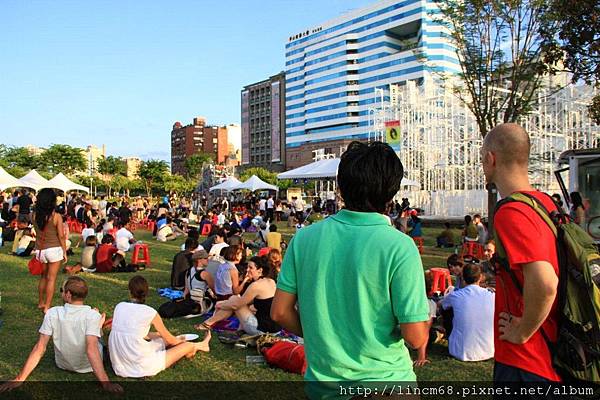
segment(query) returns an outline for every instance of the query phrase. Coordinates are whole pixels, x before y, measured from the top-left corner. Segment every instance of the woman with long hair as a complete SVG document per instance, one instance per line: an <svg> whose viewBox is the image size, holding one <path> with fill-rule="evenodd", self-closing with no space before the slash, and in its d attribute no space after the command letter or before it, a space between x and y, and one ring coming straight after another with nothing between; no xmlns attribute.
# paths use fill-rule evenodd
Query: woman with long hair
<svg viewBox="0 0 600 400"><path fill-rule="evenodd" d="M275 270L271 268L265 256L261 257L254 257L249 260L246 274L252 282L243 295L233 295L226 300L217 302L215 307L216 309L214 315L202 323L194 327L199 330L210 330L216 323L229 317L234 314L240 320L240 328L250 335L256 335L268 332L273 333L281 330L281 326L273 321L270 316L271 305L276 291Z"/></svg>
<svg viewBox="0 0 600 400"><path fill-rule="evenodd" d="M583 204L583 200L579 192L570 193L571 206L570 215L572 220L581 227L585 230L586 229L585 212L585 208Z"/></svg>
<svg viewBox="0 0 600 400"><path fill-rule="evenodd" d="M129 283L130 301L117 304L114 311L111 332L109 338L109 354L115 374L122 377L137 378L152 376L171 366L184 357L191 358L199 351L209 352L210 331L201 342L186 342L180 337L173 336L165 326L160 316L155 309L144 304L149 291L148 281L139 274L130 279ZM155 328L156 332L150 332L151 326Z"/></svg>
<svg viewBox="0 0 600 400"><path fill-rule="evenodd" d="M67 247L65 233L62 216L56 212L56 206L57 196L53 189L46 188L41 190L38 194L32 218L36 234L36 256L43 266L43 271L41 275L38 287L39 298L38 303L38 307L44 314L51 306L55 288L55 281L62 262L67 263Z"/></svg>

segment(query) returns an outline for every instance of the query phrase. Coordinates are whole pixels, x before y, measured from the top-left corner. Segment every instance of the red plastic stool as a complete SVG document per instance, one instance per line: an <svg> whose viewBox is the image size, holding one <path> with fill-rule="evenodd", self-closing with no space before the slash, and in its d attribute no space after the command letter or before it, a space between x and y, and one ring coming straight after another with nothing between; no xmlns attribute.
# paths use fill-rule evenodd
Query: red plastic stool
<svg viewBox="0 0 600 400"><path fill-rule="evenodd" d="M132 257L132 264L145 264L148 268L150 265L150 257L149 248L147 244L135 244L134 247ZM141 256L140 254L141 251Z"/></svg>
<svg viewBox="0 0 600 400"><path fill-rule="evenodd" d="M270 247L264 247L259 250L258 255L260 257L268 255L271 249Z"/></svg>
<svg viewBox="0 0 600 400"><path fill-rule="evenodd" d="M423 252L423 247L424 241L422 237L414 237L413 239L418 248L420 254L424 253Z"/></svg>
<svg viewBox="0 0 600 400"><path fill-rule="evenodd" d="M449 269L441 268L432 268L430 269L432 276L432 286L430 291L428 294L430 297L433 293L438 292L444 293L446 291L447 287L452 286L452 281Z"/></svg>
<svg viewBox="0 0 600 400"><path fill-rule="evenodd" d="M207 236L211 233L212 227L212 225L207 223L203 225L202 229L201 236Z"/></svg>
<svg viewBox="0 0 600 400"><path fill-rule="evenodd" d="M155 221L148 221L148 223L147 227L150 232L153 232L154 230L155 225Z"/></svg>
<svg viewBox="0 0 600 400"><path fill-rule="evenodd" d="M472 242L468 241L463 244L460 253L460 257L463 258L466 256L470 256L482 260L484 256L483 246L477 242Z"/></svg>

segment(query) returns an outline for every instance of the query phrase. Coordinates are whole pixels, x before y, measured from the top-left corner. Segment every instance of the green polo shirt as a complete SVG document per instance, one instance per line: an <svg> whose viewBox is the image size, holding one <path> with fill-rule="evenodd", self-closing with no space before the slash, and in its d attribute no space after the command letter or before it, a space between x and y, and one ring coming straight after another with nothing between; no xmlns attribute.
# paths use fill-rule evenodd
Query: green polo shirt
<svg viewBox="0 0 600 400"><path fill-rule="evenodd" d="M297 295L308 367L304 379L314 381L338 381L389 380L407 382L416 380L409 354L397 325L428 320L429 309L425 291L424 274L420 257L412 239L391 226L387 218L377 213L366 213L343 210L319 223L298 230L285 255L277 286L280 290Z"/></svg>

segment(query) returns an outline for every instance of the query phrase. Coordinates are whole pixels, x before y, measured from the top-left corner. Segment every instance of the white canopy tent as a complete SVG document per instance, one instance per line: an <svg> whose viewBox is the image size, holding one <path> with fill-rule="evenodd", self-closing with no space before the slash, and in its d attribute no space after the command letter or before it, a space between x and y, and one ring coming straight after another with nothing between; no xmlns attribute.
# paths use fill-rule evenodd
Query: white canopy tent
<svg viewBox="0 0 600 400"><path fill-rule="evenodd" d="M23 183L18 179L14 177L7 172L1 167L0 168L0 190L4 190L8 188L18 187L22 187Z"/></svg>
<svg viewBox="0 0 600 400"><path fill-rule="evenodd" d="M214 187L209 188L209 191L221 190L229 192L230 191L234 190L239 184L243 183L236 178L232 176L217 185L213 186Z"/></svg>
<svg viewBox="0 0 600 400"><path fill-rule="evenodd" d="M261 190L271 190L278 191L279 188L277 186L269 184L263 181L255 175L252 175L249 179L244 182L239 184L230 190L248 190L252 191Z"/></svg>
<svg viewBox="0 0 600 400"><path fill-rule="evenodd" d="M335 178L337 175L337 171L339 166L340 160L339 158L334 158L330 159L323 159L276 175L278 179L318 179ZM420 187L419 183L413 180L407 178L403 178L401 184L402 187Z"/></svg>
<svg viewBox="0 0 600 400"><path fill-rule="evenodd" d="M403 178L401 182L401 186L404 187L415 187L420 188L420 186L421 186L419 182L406 178Z"/></svg>
<svg viewBox="0 0 600 400"><path fill-rule="evenodd" d="M44 187L59 189L66 193L70 191L83 191L89 193L89 189L84 186L71 181L64 174L60 173L48 181L48 184Z"/></svg>
<svg viewBox="0 0 600 400"><path fill-rule="evenodd" d="M35 169L34 169L18 180L21 182L21 186L24 187L31 188L37 191L43 188L49 187L48 184L49 181L41 176Z"/></svg>
<svg viewBox="0 0 600 400"><path fill-rule="evenodd" d="M337 170L339 165L340 159L338 158L334 158L330 159L324 159L299 167L295 169L278 174L277 179L314 179L335 178L337 174Z"/></svg>

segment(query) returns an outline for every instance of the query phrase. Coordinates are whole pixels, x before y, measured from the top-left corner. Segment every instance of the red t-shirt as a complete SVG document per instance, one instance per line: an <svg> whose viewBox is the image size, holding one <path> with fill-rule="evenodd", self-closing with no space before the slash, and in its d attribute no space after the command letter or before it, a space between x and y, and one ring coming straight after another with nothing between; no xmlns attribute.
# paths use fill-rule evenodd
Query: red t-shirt
<svg viewBox="0 0 600 400"><path fill-rule="evenodd" d="M98 248L96 252L96 272L99 273L111 272L113 267L112 256L119 250L110 244L101 244Z"/></svg>
<svg viewBox="0 0 600 400"><path fill-rule="evenodd" d="M511 202L502 206L494 216L494 227L499 238L506 251L510 267L514 272L519 282L523 285L522 265L537 261L547 261L552 265L558 276L558 261L555 236L544 220L528 205L515 202ZM495 361L527 371L553 381L560 381L560 378L553 369L550 352L544 339L539 330L525 343L521 345L515 344L499 339L498 317L501 312L507 312L514 316L521 317L523 313L523 297L507 272L501 268L497 272L494 323ZM542 326L546 335L551 341L555 342L557 337L557 303L555 298L550 314ZM522 192L534 196L541 201L549 211L557 210L554 204L547 195L537 192Z"/></svg>

